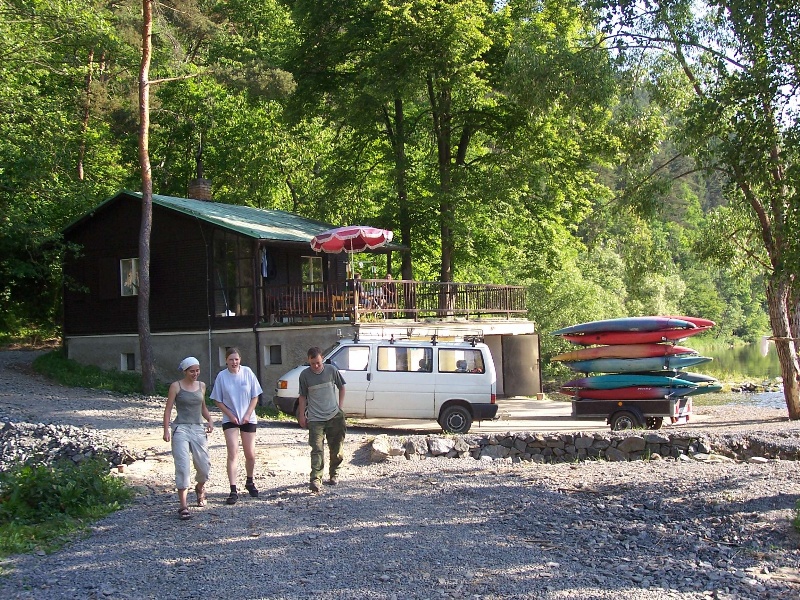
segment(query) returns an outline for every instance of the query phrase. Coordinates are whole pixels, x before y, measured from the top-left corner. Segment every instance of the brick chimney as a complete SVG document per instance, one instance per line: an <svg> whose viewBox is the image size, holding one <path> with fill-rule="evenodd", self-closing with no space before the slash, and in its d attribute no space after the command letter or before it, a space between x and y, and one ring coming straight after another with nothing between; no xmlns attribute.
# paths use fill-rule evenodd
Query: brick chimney
<svg viewBox="0 0 800 600"><path fill-rule="evenodd" d="M212 185L211 180L204 178L203 174L202 157L202 138L201 144L196 155L196 162L197 178L189 182L187 192L189 198L207 201L212 201L213 197L212 192Z"/></svg>

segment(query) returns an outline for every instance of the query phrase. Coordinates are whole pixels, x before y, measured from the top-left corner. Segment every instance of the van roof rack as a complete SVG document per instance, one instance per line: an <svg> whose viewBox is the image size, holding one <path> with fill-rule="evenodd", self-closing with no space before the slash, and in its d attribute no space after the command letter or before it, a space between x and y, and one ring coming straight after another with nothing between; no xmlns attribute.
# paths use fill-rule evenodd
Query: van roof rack
<svg viewBox="0 0 800 600"><path fill-rule="evenodd" d="M468 342L473 346L484 341L483 330L472 328L428 327L370 327L365 329L358 328L354 331L353 341L357 342L363 340L386 339L391 343L402 340L430 341L434 345L439 342L462 341Z"/></svg>

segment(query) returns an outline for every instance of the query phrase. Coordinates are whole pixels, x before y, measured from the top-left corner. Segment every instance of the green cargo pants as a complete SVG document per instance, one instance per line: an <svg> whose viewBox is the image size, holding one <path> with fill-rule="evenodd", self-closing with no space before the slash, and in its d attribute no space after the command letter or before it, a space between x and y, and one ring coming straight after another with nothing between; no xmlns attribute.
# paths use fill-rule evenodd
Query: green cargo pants
<svg viewBox="0 0 800 600"><path fill-rule="evenodd" d="M344 411L339 410L338 414L326 421L308 421L309 439L309 444L311 448L311 470L310 481L321 480L324 467L324 440L327 439L330 457L329 473L331 477L337 476L339 467L343 461L343 444L346 432L346 424Z"/></svg>

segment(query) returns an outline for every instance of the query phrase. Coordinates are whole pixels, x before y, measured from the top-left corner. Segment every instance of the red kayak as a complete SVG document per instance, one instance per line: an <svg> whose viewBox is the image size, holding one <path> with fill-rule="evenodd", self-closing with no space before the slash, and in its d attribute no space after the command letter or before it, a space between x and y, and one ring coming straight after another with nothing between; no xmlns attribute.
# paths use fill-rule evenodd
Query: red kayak
<svg viewBox="0 0 800 600"><path fill-rule="evenodd" d="M621 344L584 348L557 355L550 360L555 361L575 361L592 360L602 358L651 358L665 356L675 356L697 354L695 350L687 347L670 344L652 343L648 344Z"/></svg>
<svg viewBox="0 0 800 600"><path fill-rule="evenodd" d="M582 345L605 344L609 345L630 344L644 344L680 340L709 330L712 326L700 326L693 329L670 329L658 331L611 331L586 334L575 334L562 336L565 340Z"/></svg>
<svg viewBox="0 0 800 600"><path fill-rule="evenodd" d="M627 387L612 389L562 389L563 393L571 395L581 399L604 400L635 400L658 399L674 396L682 395L690 392L693 388L674 388L666 387L639 386L635 387Z"/></svg>
<svg viewBox="0 0 800 600"><path fill-rule="evenodd" d="M697 317L681 316L668 316L665 318L682 320L687 321L692 323L698 327L713 327L716 323L711 320Z"/></svg>

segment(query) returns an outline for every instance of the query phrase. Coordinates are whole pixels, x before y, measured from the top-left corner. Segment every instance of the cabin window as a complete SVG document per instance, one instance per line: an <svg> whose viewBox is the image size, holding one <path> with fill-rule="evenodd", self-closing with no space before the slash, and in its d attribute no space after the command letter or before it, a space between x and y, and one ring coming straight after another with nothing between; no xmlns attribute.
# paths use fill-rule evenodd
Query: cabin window
<svg viewBox="0 0 800 600"><path fill-rule="evenodd" d="M269 345L264 347L264 361L265 365L273 365L282 364L282 349L281 345Z"/></svg>
<svg viewBox="0 0 800 600"><path fill-rule="evenodd" d="M316 256L301 256L302 266L302 280L304 291L322 291L323 272L322 257Z"/></svg>
<svg viewBox="0 0 800 600"><path fill-rule="evenodd" d="M120 371L127 372L136 371L136 366L135 353L122 353L120 356Z"/></svg>
<svg viewBox="0 0 800 600"><path fill-rule="evenodd" d="M138 262L138 258L120 259L120 293L122 297L133 296L137 296L139 287Z"/></svg>
<svg viewBox="0 0 800 600"><path fill-rule="evenodd" d="M214 311L217 316L240 316L253 314L254 273L254 249L251 240L228 232L216 231L214 239Z"/></svg>

